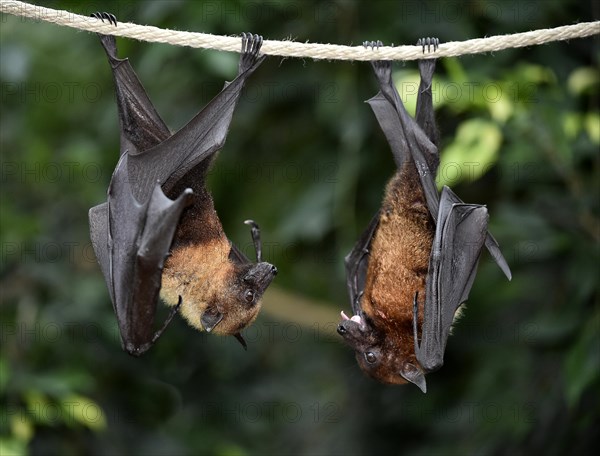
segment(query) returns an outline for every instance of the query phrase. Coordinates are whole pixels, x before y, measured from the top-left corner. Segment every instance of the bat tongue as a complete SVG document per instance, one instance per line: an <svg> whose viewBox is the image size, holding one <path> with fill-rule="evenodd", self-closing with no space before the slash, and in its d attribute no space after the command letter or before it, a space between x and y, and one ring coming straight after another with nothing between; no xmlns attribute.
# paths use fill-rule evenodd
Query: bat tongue
<svg viewBox="0 0 600 456"><path fill-rule="evenodd" d="M344 311L341 311L341 316L343 320L350 320L355 322L362 326L362 318L358 315L354 315L350 318L346 315Z"/></svg>

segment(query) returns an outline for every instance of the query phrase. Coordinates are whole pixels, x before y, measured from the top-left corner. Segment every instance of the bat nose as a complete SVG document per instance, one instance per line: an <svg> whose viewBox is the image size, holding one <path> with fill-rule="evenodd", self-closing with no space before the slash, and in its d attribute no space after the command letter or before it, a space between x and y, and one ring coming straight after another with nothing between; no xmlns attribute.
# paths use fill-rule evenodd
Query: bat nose
<svg viewBox="0 0 600 456"><path fill-rule="evenodd" d="M337 328L338 335L339 334L343 336L347 333L347 330L343 324L339 324Z"/></svg>
<svg viewBox="0 0 600 456"><path fill-rule="evenodd" d="M274 266L272 264L271 268L271 272L273 276L276 276L278 273L278 269Z"/></svg>

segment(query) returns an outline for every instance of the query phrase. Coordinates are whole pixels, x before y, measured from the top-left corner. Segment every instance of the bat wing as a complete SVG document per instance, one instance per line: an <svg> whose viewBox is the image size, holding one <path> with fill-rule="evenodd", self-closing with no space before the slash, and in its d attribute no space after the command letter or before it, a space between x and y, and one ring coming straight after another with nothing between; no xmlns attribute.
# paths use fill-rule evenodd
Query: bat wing
<svg viewBox="0 0 600 456"><path fill-rule="evenodd" d="M360 314L360 298L365 287L371 242L377 229L380 214L379 212L374 215L365 231L361 235L351 252L345 258L345 262L347 285L354 314Z"/></svg>
<svg viewBox="0 0 600 456"><path fill-rule="evenodd" d="M488 217L487 210L484 206L460 203L457 204L445 186L442 191L438 221L431 253L427 280L421 340L419 346L417 335L418 306L415 298L414 321L415 352L418 360L425 372L435 371L443 365L443 358L447 341L456 310L467 299L475 277L478 261L486 238Z"/></svg>
<svg viewBox="0 0 600 456"><path fill-rule="evenodd" d="M503 272L508 279L511 280L512 276L510 269L503 255L500 250L498 243L491 233L487 231L485 242L485 246L494 260ZM444 190L447 192L447 196L453 203L458 204L466 204L448 187L444 186Z"/></svg>
<svg viewBox="0 0 600 456"><path fill-rule="evenodd" d="M263 61L265 56L258 58L259 44L255 46L240 58L247 63L240 67L240 72L236 78L225 86L222 91L213 98L194 118L178 131L156 146L145 151L140 151L131 155L128 166L129 176L135 184L134 189L134 194L139 201L145 201L158 181L167 195L179 181L191 170L210 158L223 147L235 108L247 79ZM250 54L251 60L246 59ZM203 178L199 177L203 184Z"/></svg>
<svg viewBox="0 0 600 456"><path fill-rule="evenodd" d="M127 151L131 154L135 154L139 151L143 151L157 145L169 137L171 133L151 102L142 84L130 64L128 59L118 59L115 37L110 35L100 35L101 43L106 53L112 70L115 87L115 93L118 107L121 136L121 154Z"/></svg>
<svg viewBox="0 0 600 456"><path fill-rule="evenodd" d="M130 354L141 355L152 345L169 322L173 312L161 330L154 332L153 324L161 283L162 269L183 209L190 203L191 188L179 193L173 201L166 196L183 176L196 167L202 170L198 185L204 187L204 173L211 157L223 146L237 101L246 80L265 58L258 55L263 39L256 35L244 35L238 76L230 83L198 114L175 134L171 135L157 113L128 61L117 59L114 41L101 36L102 43L108 55L115 81L121 131L121 158L111 179L107 203L92 208L89 214L91 237L95 252L105 278L117 317L124 349ZM232 249L233 255L241 262L245 258L239 250Z"/></svg>
<svg viewBox="0 0 600 456"><path fill-rule="evenodd" d="M130 354L141 355L151 346L156 337L153 327L157 299L160 289L162 269L170 247L180 215L189 202L190 191L185 192L173 202L164 195L158 184L146 203L142 204L137 201L133 194L127 171L127 162L129 157L126 152L121 158L112 177L108 193L108 202L90 209L90 222L92 243L107 283L118 322L124 349Z"/></svg>
<svg viewBox="0 0 600 456"><path fill-rule="evenodd" d="M436 169L431 169L429 163L436 163L439 153L437 148L419 125L407 112L402 102L399 94L393 82L391 73L392 61L373 61L372 65L380 85L380 91L374 98L377 103L372 103L373 99L368 100L390 145L397 167L401 166L408 160L413 160L420 178L425 195L428 207L432 216L436 221L439 205L439 194L435 182Z"/></svg>
<svg viewBox="0 0 600 456"><path fill-rule="evenodd" d="M250 264L251 262L247 257L234 243L230 241L231 248L229 254L229 259L239 264Z"/></svg>
<svg viewBox="0 0 600 456"><path fill-rule="evenodd" d="M234 111L246 80L264 60L266 56L258 56L263 39L257 35L244 34L238 75L233 81L226 83L222 91L218 94L192 119L176 133L171 134L150 100L144 88L128 60L118 58L114 36L101 35L101 42L106 52L113 73L121 133L121 154L129 152L128 169L134 195L139 202L147 201L158 181L167 195L185 174L212 156L223 147Z"/></svg>
<svg viewBox="0 0 600 456"><path fill-rule="evenodd" d="M418 117L427 129L428 133L408 114L394 85L391 76L391 61L374 61L373 65L381 90L375 97L368 101L372 108L389 144L398 167L402 165L406 160L412 159L416 167L425 195L428 207L433 220L437 223L440 203L440 199L435 180L439 158L438 149L432 141L435 137L435 131L431 98L424 95L431 90L431 79L432 71L422 71L421 75L426 78L421 85L429 89L419 93L418 104ZM485 244L493 258L509 280L512 276L510 269L499 248L497 241L488 232ZM461 199L448 189L455 203L464 204Z"/></svg>
<svg viewBox="0 0 600 456"><path fill-rule="evenodd" d="M114 302L114 297L112 293L112 278L110 272L110 256L108 250L108 203L103 203L90 209L88 213L90 229L90 235L95 254L108 287L112 302Z"/></svg>

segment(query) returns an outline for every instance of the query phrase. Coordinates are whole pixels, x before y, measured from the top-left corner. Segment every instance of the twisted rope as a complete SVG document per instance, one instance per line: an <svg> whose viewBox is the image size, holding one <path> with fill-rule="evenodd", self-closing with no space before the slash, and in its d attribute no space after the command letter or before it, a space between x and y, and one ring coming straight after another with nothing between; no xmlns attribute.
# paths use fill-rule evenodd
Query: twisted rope
<svg viewBox="0 0 600 456"><path fill-rule="evenodd" d="M107 22L61 10L56 10L18 1L0 0L0 12L25 17L91 32L130 38L143 41L225 51L240 52L240 37L235 37L164 29L130 23L119 23L117 27ZM443 42L434 54L429 54L431 58L447 57L499 51L506 49L533 46L555 41L567 40L600 34L600 21L595 21L547 29L475 39L459 42ZM354 60L358 61L379 60L412 60L426 58L420 46L384 46L374 51L361 46L353 46L285 41L264 40L261 50L263 54L275 56L335 60Z"/></svg>

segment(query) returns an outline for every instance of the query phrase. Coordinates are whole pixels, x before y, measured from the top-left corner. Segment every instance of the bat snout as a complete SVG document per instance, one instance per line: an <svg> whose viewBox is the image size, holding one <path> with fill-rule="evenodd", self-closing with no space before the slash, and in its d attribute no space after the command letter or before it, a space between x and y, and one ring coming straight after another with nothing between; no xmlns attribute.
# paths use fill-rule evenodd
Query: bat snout
<svg viewBox="0 0 600 456"><path fill-rule="evenodd" d="M344 341L350 346L356 350L359 350L365 343L365 335L362 330L360 326L356 321L348 319L349 320L344 320L338 324L337 329L337 333L344 338Z"/></svg>
<svg viewBox="0 0 600 456"><path fill-rule="evenodd" d="M252 267L246 276L244 280L254 283L257 291L262 294L270 284L278 272L277 268L273 265L269 263L265 262L260 262Z"/></svg>

